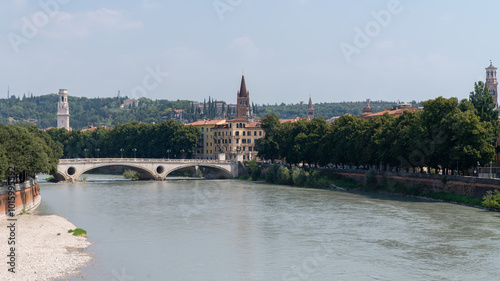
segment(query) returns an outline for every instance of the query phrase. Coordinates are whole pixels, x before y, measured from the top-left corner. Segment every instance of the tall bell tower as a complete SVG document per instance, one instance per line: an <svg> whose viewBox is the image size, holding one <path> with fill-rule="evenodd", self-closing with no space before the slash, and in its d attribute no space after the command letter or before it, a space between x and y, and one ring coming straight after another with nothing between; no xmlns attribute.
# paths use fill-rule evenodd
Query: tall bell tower
<svg viewBox="0 0 500 281"><path fill-rule="evenodd" d="M240 90L237 95L237 118L239 118L248 119L249 109L249 93L246 88L245 79L243 74L242 77L240 89Z"/></svg>
<svg viewBox="0 0 500 281"><path fill-rule="evenodd" d="M70 128L69 123L69 119L70 113L69 115L68 97L68 93L66 89L60 89L59 91L58 102L57 123L57 128L66 128L69 132Z"/></svg>
<svg viewBox="0 0 500 281"><path fill-rule="evenodd" d="M497 87L498 89L497 72L497 68L493 66L491 60L490 62L490 66L486 68L486 85L489 91L493 98L493 100L495 104L495 109L499 108L498 107L498 94Z"/></svg>

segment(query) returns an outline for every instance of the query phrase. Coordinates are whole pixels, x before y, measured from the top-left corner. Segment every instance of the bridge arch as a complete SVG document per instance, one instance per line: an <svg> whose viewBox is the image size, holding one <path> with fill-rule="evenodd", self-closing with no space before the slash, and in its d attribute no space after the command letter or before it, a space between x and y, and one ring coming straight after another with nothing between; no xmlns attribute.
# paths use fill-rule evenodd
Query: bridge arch
<svg viewBox="0 0 500 281"><path fill-rule="evenodd" d="M170 173L171 173L175 171L187 168L193 168L197 169L202 168L209 168L214 170L218 172L219 173L216 173L214 177L220 179L231 179L234 177L233 176L230 170L229 170L224 167L219 166L215 164L209 164L201 163L199 164L192 164L180 165L170 169L166 172L164 180Z"/></svg>
<svg viewBox="0 0 500 281"><path fill-rule="evenodd" d="M63 171L58 170L57 174L53 177L58 181L63 181L67 180L72 181L76 181L80 176L89 171L104 167L125 167L138 172L142 179L151 180L158 180L162 175L155 174L151 170L144 167L139 164L127 163L123 163L118 164L114 163L103 163L101 164L95 164L90 166L86 166L79 169L73 166L68 167ZM158 168L154 170L160 170L163 168ZM158 165L159 167L163 167L162 165Z"/></svg>

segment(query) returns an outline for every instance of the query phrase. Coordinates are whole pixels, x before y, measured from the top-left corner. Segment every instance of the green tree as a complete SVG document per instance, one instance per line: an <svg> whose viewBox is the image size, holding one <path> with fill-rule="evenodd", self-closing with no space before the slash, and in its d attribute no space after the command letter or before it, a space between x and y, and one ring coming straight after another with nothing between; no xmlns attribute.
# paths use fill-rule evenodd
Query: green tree
<svg viewBox="0 0 500 281"><path fill-rule="evenodd" d="M479 116L481 121L491 122L495 127L498 127L497 122L498 124L498 111L495 109L496 105L493 99L492 95L489 91L485 83L481 81L474 83L474 91L470 92L469 99L472 103L477 111L478 116Z"/></svg>

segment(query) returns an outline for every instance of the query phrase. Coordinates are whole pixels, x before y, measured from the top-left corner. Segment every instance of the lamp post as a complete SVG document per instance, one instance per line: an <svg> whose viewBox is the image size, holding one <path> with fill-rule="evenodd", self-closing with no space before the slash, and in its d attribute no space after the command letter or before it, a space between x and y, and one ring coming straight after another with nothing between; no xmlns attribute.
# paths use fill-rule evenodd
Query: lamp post
<svg viewBox="0 0 500 281"><path fill-rule="evenodd" d="M134 153L134 159L136 159L136 153L137 149L135 148L132 149L132 150Z"/></svg>
<svg viewBox="0 0 500 281"><path fill-rule="evenodd" d="M96 149L95 149L97 157L95 158L99 158L99 153L100 149L98 148Z"/></svg>
<svg viewBox="0 0 500 281"><path fill-rule="evenodd" d="M87 154L88 150L86 147L84 150L85 154L85 158L87 158Z"/></svg>
<svg viewBox="0 0 500 281"><path fill-rule="evenodd" d="M169 158L169 154L171 151L172 150L168 149L167 150L168 160Z"/></svg>
<svg viewBox="0 0 500 281"><path fill-rule="evenodd" d="M123 159L123 153L124 149L122 148L120 148L121 155L121 159Z"/></svg>

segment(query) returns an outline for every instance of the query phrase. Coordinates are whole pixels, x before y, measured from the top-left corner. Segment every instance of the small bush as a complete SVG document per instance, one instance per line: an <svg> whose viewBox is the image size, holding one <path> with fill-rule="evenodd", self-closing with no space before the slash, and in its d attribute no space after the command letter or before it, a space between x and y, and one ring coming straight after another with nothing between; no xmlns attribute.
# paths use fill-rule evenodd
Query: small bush
<svg viewBox="0 0 500 281"><path fill-rule="evenodd" d="M261 175L261 170L256 160L254 159L252 159L248 161L247 166L247 170L253 181L256 181Z"/></svg>
<svg viewBox="0 0 500 281"><path fill-rule="evenodd" d="M265 175L265 180L270 183L276 183L276 179L278 170L278 166L277 165L273 165L266 170Z"/></svg>
<svg viewBox="0 0 500 281"><path fill-rule="evenodd" d="M280 166L277 172L276 183L280 184L287 185L291 183L291 177L289 169L284 166Z"/></svg>
<svg viewBox="0 0 500 281"><path fill-rule="evenodd" d="M125 179L138 180L140 179L140 176L138 172L130 170L125 170L123 174L123 175Z"/></svg>
<svg viewBox="0 0 500 281"><path fill-rule="evenodd" d="M488 190L486 194L483 198L482 206L489 208L500 209L500 191L498 190L491 191L491 189L489 192Z"/></svg>
<svg viewBox="0 0 500 281"><path fill-rule="evenodd" d="M304 186L305 183L309 174L302 169L298 168L299 167L294 166L291 171L291 175L293 184L296 186Z"/></svg>

